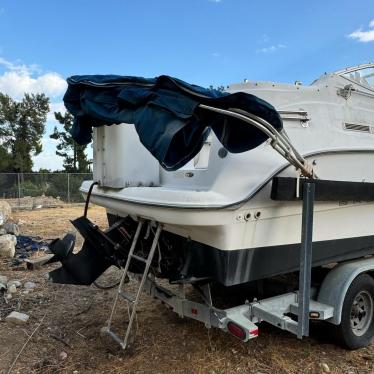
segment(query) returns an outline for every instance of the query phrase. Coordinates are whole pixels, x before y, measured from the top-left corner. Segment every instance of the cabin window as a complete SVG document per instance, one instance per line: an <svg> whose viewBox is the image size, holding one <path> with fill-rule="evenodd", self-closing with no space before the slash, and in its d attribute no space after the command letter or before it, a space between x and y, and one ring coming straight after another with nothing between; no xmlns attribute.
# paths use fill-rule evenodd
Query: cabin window
<svg viewBox="0 0 374 374"><path fill-rule="evenodd" d="M343 76L362 85L367 86L373 89L374 89L374 67L368 67L370 68L365 68L347 73L344 73Z"/></svg>

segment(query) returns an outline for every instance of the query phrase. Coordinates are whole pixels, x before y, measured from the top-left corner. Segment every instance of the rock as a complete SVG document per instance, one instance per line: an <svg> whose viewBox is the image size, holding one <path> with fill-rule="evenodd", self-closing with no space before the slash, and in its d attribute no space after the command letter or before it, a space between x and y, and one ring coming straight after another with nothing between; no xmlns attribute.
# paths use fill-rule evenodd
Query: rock
<svg viewBox="0 0 374 374"><path fill-rule="evenodd" d="M6 300L11 300L12 298L12 294L8 293L5 295Z"/></svg>
<svg viewBox="0 0 374 374"><path fill-rule="evenodd" d="M322 369L323 373L330 373L331 370L330 370L329 366L325 363L321 363L320 365Z"/></svg>
<svg viewBox="0 0 374 374"><path fill-rule="evenodd" d="M20 231L18 225L16 223L12 222L7 222L3 225L3 229L9 234L16 235L14 236L18 236L20 235Z"/></svg>
<svg viewBox="0 0 374 374"><path fill-rule="evenodd" d="M0 275L0 283L4 284L5 286L8 282L8 277L6 276Z"/></svg>
<svg viewBox="0 0 374 374"><path fill-rule="evenodd" d="M17 292L17 289L15 285L13 284L11 284L7 289L8 293L13 294Z"/></svg>
<svg viewBox="0 0 374 374"><path fill-rule="evenodd" d="M29 317L27 314L14 311L13 311L4 319L8 322L21 325L21 324L25 324L29 319Z"/></svg>
<svg viewBox="0 0 374 374"><path fill-rule="evenodd" d="M24 287L25 289L30 291L31 290L32 290L36 288L36 284L33 282L29 281L24 283Z"/></svg>
<svg viewBox="0 0 374 374"><path fill-rule="evenodd" d="M108 328L107 326L103 326L102 328L101 326L100 332L100 336L104 337L108 335Z"/></svg>
<svg viewBox="0 0 374 374"><path fill-rule="evenodd" d="M0 284L0 292L3 291L4 291L8 288L7 287L5 284L1 283Z"/></svg>
<svg viewBox="0 0 374 374"><path fill-rule="evenodd" d="M5 235L7 233L5 229L1 228L0 229L0 235Z"/></svg>
<svg viewBox="0 0 374 374"><path fill-rule="evenodd" d="M15 246L17 242L17 240L15 236L8 234L0 236L0 258L13 258L15 254Z"/></svg>
<svg viewBox="0 0 374 374"><path fill-rule="evenodd" d="M18 288L22 286L22 283L18 280L10 280L7 284L8 289L11 285L15 285L16 288Z"/></svg>
<svg viewBox="0 0 374 374"><path fill-rule="evenodd" d="M2 225L10 218L11 214L11 207L6 201L2 200L0 200L0 225Z"/></svg>
<svg viewBox="0 0 374 374"><path fill-rule="evenodd" d="M61 351L59 355L59 359L62 361L66 360L68 356L66 352L65 351Z"/></svg>

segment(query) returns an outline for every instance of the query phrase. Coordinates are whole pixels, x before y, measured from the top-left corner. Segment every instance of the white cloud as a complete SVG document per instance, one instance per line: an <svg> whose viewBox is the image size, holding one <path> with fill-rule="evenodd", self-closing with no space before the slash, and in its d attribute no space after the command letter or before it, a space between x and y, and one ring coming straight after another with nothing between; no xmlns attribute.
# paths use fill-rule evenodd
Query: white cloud
<svg viewBox="0 0 374 374"><path fill-rule="evenodd" d="M211 54L213 58L214 57L219 57L222 55L220 53L216 52L215 52Z"/></svg>
<svg viewBox="0 0 374 374"><path fill-rule="evenodd" d="M6 69L0 76L0 92L8 94L15 99L19 99L26 93L44 93L48 96L54 98L63 94L66 89L67 85L65 81L58 73L54 72L43 73L38 65L27 65L16 62L14 63L0 57L0 64Z"/></svg>
<svg viewBox="0 0 374 374"><path fill-rule="evenodd" d="M270 41L270 37L266 34L262 34L261 39L260 37L259 43L268 43Z"/></svg>
<svg viewBox="0 0 374 374"><path fill-rule="evenodd" d="M366 30L362 30L364 29L360 28L348 35L349 38L357 40L360 42L369 42L374 41L374 18L369 24L369 28Z"/></svg>
<svg viewBox="0 0 374 374"><path fill-rule="evenodd" d="M216 3L219 3L223 0L208 0L208 1Z"/></svg>
<svg viewBox="0 0 374 374"><path fill-rule="evenodd" d="M276 45L272 45L268 47L264 47L260 49L257 50L258 53L271 53L276 51L282 49L286 48L287 46L283 44L278 44Z"/></svg>
<svg viewBox="0 0 374 374"><path fill-rule="evenodd" d="M50 138L49 135L45 135L41 141L43 147L43 151L38 155L32 157L33 163L33 170L37 172L40 168L52 170L52 171L57 170L63 170L63 158L56 155L55 151L58 140Z"/></svg>
<svg viewBox="0 0 374 374"><path fill-rule="evenodd" d="M33 164L34 162L33 169L34 171L38 171L40 168L52 170L63 170L63 158L56 155L55 152L51 151L43 151L42 153L38 155L33 157Z"/></svg>
<svg viewBox="0 0 374 374"><path fill-rule="evenodd" d="M42 143L43 147L51 145L54 145L58 143L59 141L56 139L51 138L48 136L44 136L42 139Z"/></svg>
<svg viewBox="0 0 374 374"><path fill-rule="evenodd" d="M50 103L50 112L48 113L47 120L51 122L56 121L55 119L54 112L61 112L63 115L66 111L66 109L63 103L64 102L53 102L55 103Z"/></svg>

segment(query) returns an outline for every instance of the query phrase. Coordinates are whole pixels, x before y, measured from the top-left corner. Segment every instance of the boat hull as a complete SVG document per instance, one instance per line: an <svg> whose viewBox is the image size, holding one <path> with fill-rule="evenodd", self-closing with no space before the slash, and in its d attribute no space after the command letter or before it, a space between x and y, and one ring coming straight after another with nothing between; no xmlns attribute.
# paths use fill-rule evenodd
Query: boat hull
<svg viewBox="0 0 374 374"><path fill-rule="evenodd" d="M164 233L176 246L185 248L185 262L183 278L187 281L197 279L209 279L226 286L236 285L298 270L301 235L301 201L285 202L270 200L271 184L270 182L250 200L240 205L224 209L206 209L176 208L153 205L139 204L100 194L100 188L94 190L90 200L94 203L106 207L108 213L114 216L140 218L163 223ZM317 202L314 211L313 246L313 267L374 254L374 203L354 201Z"/></svg>

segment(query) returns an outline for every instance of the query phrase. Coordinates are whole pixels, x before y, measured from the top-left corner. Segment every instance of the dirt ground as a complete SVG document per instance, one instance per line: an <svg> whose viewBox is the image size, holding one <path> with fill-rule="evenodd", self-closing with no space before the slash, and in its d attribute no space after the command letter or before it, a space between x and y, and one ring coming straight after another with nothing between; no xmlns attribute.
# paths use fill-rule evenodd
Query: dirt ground
<svg viewBox="0 0 374 374"><path fill-rule="evenodd" d="M292 335L261 323L259 338L244 343L216 329L205 329L202 324L191 320L181 319L162 305L144 295L138 314L138 328L135 342L129 351L122 352L114 342L100 335L100 330L109 316L115 290L99 290L95 286L83 287L48 284L43 276L57 265L50 265L41 270L31 271L20 268L12 269L7 261L1 261L0 274L24 282L28 280L36 282L37 287L33 292L22 296L20 291L11 303L6 304L4 300L0 301L0 314L2 318L19 302L21 311L31 315L27 325L19 326L10 325L2 319L0 323L0 373L7 373L30 334L40 325L16 361L11 373L172 373L289 373L374 373L374 346L356 351L347 351L334 345L323 325L313 325L310 338L299 341ZM54 238L72 230L69 220L82 215L82 206L61 208L14 212L14 218L20 220L22 234L37 235L44 238ZM105 210L93 206L89 211L89 217L101 227L106 227ZM100 284L110 284L121 275L117 269L111 269L100 278ZM115 329L124 328L125 310L121 309L115 318ZM323 369L323 363L329 367Z"/></svg>

